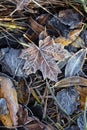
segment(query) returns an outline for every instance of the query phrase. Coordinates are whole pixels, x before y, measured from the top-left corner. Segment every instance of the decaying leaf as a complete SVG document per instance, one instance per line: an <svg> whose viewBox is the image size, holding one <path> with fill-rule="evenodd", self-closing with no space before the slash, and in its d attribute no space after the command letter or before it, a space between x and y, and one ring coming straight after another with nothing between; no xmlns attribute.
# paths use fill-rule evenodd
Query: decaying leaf
<svg viewBox="0 0 87 130"><path fill-rule="evenodd" d="M44 30L44 26L39 23L31 17L29 17L29 25L30 27L27 32L27 36L29 40L35 41L38 37L40 33Z"/></svg>
<svg viewBox="0 0 87 130"><path fill-rule="evenodd" d="M26 74L28 75L29 74L34 73L38 70L40 70L42 72L44 79L48 78L54 81L57 81L57 77L58 73L60 73L61 72L56 63L55 60L63 60L63 58L64 58L68 55L66 54L70 54L59 44L60 45L55 44L53 39L48 36L48 38L47 36L44 40L40 40L39 43L39 47L35 46L37 45L31 44L30 44L28 49L26 49L22 50L22 52L20 56L20 58L22 58L26 60L26 61L23 68L24 69Z"/></svg>
<svg viewBox="0 0 87 130"><path fill-rule="evenodd" d="M61 20L56 19L58 18L53 17L49 20L48 25L49 25L55 30L56 30L57 33L62 35L64 37L68 37L69 29L70 28L66 28L68 27L59 21ZM56 15L56 17L57 17L57 16Z"/></svg>
<svg viewBox="0 0 87 130"><path fill-rule="evenodd" d="M86 49L81 49L81 50L74 54L69 60L66 66L65 71L65 77L69 77L74 76L81 70L84 62L84 59L86 55Z"/></svg>
<svg viewBox="0 0 87 130"><path fill-rule="evenodd" d="M54 86L54 87L58 87L59 88L71 86L76 85L87 86L87 79L82 77L76 76L71 76L73 77L65 78L57 82Z"/></svg>
<svg viewBox="0 0 87 130"><path fill-rule="evenodd" d="M56 97L58 101L65 111L70 115L76 110L77 110L77 106L79 105L77 101L79 95L76 90L72 89L63 89L65 90L60 90L62 91L57 92L57 96Z"/></svg>
<svg viewBox="0 0 87 130"><path fill-rule="evenodd" d="M55 39L56 44L57 43L60 43L64 46L66 46L72 43L74 42L72 41L75 41L81 32L83 30L79 29L75 29L77 30L70 31L68 35L68 38L63 37L61 36Z"/></svg>
<svg viewBox="0 0 87 130"><path fill-rule="evenodd" d="M67 10L63 10L59 12L59 18L62 23L66 25L70 26L71 29L73 29L79 26L80 23L81 25L81 20L82 18L80 14L76 12L72 9L65 9Z"/></svg>
<svg viewBox="0 0 87 130"><path fill-rule="evenodd" d="M6 100L7 106L10 114L11 122L12 120L12 125L15 125L13 126L17 125L17 115L16 115L18 111L19 108L17 98L17 94L15 88L13 87L13 83L12 82L9 78L2 76L0 76L0 98L4 98ZM10 125L9 127L11 127Z"/></svg>
<svg viewBox="0 0 87 130"><path fill-rule="evenodd" d="M33 30L37 33L40 34L44 29L44 27L38 23L31 17L29 18L29 22L31 26L32 30Z"/></svg>
<svg viewBox="0 0 87 130"><path fill-rule="evenodd" d="M79 27L79 24L81 27L82 23L82 16L78 13L72 9L65 9L67 10L63 10L59 12L59 15L56 15L50 19L48 24L52 26L52 28L56 30L58 33L59 35L60 33L63 37L67 38L70 31L71 30ZM70 41L71 40L67 41L70 42Z"/></svg>
<svg viewBox="0 0 87 130"><path fill-rule="evenodd" d="M85 107L85 102L87 94L87 86L85 87L76 86L75 89L78 91L80 98L79 97L80 107L83 111Z"/></svg>
<svg viewBox="0 0 87 130"><path fill-rule="evenodd" d="M20 104L27 105L29 100L29 90L24 79L22 78L21 78L16 88L18 100Z"/></svg>

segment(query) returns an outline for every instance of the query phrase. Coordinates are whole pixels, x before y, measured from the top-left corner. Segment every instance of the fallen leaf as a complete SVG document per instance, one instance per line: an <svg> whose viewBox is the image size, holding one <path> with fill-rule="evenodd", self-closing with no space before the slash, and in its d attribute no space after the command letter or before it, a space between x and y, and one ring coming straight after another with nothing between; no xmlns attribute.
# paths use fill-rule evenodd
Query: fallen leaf
<svg viewBox="0 0 87 130"><path fill-rule="evenodd" d="M27 105L29 100L29 90L27 84L26 86L26 81L22 78L21 78L18 83L17 87L16 88L18 100L20 104Z"/></svg>
<svg viewBox="0 0 87 130"><path fill-rule="evenodd" d="M75 85L86 86L87 86L87 78L85 78L77 76L71 76L73 77L65 78L57 82L54 86L55 88L59 88L71 86Z"/></svg>
<svg viewBox="0 0 87 130"><path fill-rule="evenodd" d="M23 51L22 52L20 56L20 58L25 59L26 61L23 68L24 69L26 74L28 75L32 73L34 73L38 70L40 70L42 72L44 79L49 78L50 80L57 81L57 77L58 73L60 73L61 72L56 63L55 60L61 60L66 57L69 53L60 45L55 44L53 39L48 36L48 38L47 36L44 40L40 40L39 43L39 47L38 47L34 44L30 44L28 49L21 50Z"/></svg>
<svg viewBox="0 0 87 130"><path fill-rule="evenodd" d="M37 17L37 21L42 25L45 25L46 24L48 20L50 15L48 14L41 14L41 15Z"/></svg>
<svg viewBox="0 0 87 130"><path fill-rule="evenodd" d="M22 61L18 58L20 53L20 50L17 50L12 48L8 49L10 48L4 48L0 50L2 54L2 58L3 57L0 61L0 63L2 66L3 72L6 72L10 74L10 75L19 76L24 76L23 73L22 69L21 69L24 63L23 59Z"/></svg>
<svg viewBox="0 0 87 130"><path fill-rule="evenodd" d="M84 59L86 55L86 49L82 49L76 53L69 59L65 69L65 77L69 77L74 76L77 74L78 74L78 73L82 68L84 61Z"/></svg>
<svg viewBox="0 0 87 130"><path fill-rule="evenodd" d="M80 109L84 110L85 106L85 102L87 94L87 86L85 87L75 86L75 88L78 92L80 97L79 99L80 105Z"/></svg>
<svg viewBox="0 0 87 130"><path fill-rule="evenodd" d="M82 16L78 13L76 12L72 9L65 9L67 10L63 10L59 12L59 19L61 22L62 23L65 25L71 26L70 27L70 29L73 29L77 27L81 24L83 24L81 22L82 20Z"/></svg>
<svg viewBox="0 0 87 130"><path fill-rule="evenodd" d="M13 83L12 82L9 78L2 76L0 76L0 98L4 98L6 101L7 105L10 115L10 116L12 123L14 126L17 125L17 115L16 115L18 111L19 108L17 98L17 94L15 88L13 87ZM10 125L9 127L11 127Z"/></svg>
<svg viewBox="0 0 87 130"><path fill-rule="evenodd" d="M44 29L44 27L38 23L31 17L30 16L29 21L30 25L32 29L33 30L37 33L40 34Z"/></svg>
<svg viewBox="0 0 87 130"><path fill-rule="evenodd" d="M50 25L56 32L58 34L66 38L68 38L68 37L70 30L81 27L82 25L82 16L78 13L76 12L72 9L65 9L67 10L63 10L59 12L59 16L58 14L53 17L48 21L48 25ZM71 40L67 41L70 42L70 41Z"/></svg>
<svg viewBox="0 0 87 130"><path fill-rule="evenodd" d="M80 130L84 130L84 113L82 111L82 113L77 120L77 123Z"/></svg>
<svg viewBox="0 0 87 130"><path fill-rule="evenodd" d="M52 30L55 30L58 36L59 33L60 35L67 38L70 30L69 29L67 26L60 22L60 20L54 17L52 17L48 22L48 26L49 24L52 28ZM58 17L57 14L56 17Z"/></svg>
<svg viewBox="0 0 87 130"><path fill-rule="evenodd" d="M77 30L70 31L68 35L68 38L63 37L61 36L55 39L55 42L58 43L63 44L61 45L66 46L72 43L73 45L73 43L77 38L80 34L82 30L83 29L75 29Z"/></svg>
<svg viewBox="0 0 87 130"><path fill-rule="evenodd" d="M58 92L57 91L57 96L56 97L59 103L62 107L67 113L69 115L73 114L74 111L77 110L78 105L79 105L77 101L77 100L79 96L79 95L76 90L69 88L71 89L65 89Z"/></svg>
<svg viewBox="0 0 87 130"><path fill-rule="evenodd" d="M30 28L28 30L26 34L29 40L34 41L37 39L38 39L38 35L44 30L44 26L43 26L40 24L35 20L31 17L29 17L29 24Z"/></svg>

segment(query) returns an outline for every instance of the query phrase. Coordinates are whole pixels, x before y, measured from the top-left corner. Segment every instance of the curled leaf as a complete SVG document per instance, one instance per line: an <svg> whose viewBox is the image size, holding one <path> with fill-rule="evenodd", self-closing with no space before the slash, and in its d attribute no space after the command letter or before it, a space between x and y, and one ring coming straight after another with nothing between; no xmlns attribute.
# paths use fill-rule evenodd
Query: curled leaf
<svg viewBox="0 0 87 130"><path fill-rule="evenodd" d="M10 116L12 123L14 126L17 125L17 115L16 115L18 111L19 108L17 98L17 94L12 82L9 78L2 76L0 78L0 98L4 98L6 101L7 105L10 115Z"/></svg>
<svg viewBox="0 0 87 130"><path fill-rule="evenodd" d="M67 87L69 86L76 85L87 86L87 79L82 77L76 76L71 76L73 77L66 78L59 81L53 86L55 87L59 87L57 88L61 87L59 88L63 87Z"/></svg>

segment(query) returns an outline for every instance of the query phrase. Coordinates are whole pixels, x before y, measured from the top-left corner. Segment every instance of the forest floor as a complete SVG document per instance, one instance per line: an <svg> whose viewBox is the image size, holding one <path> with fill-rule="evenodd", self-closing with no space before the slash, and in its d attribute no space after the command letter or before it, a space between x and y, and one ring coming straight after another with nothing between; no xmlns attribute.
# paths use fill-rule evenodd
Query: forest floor
<svg viewBox="0 0 87 130"><path fill-rule="evenodd" d="M0 130L87 130L87 80L87 0L23 0L0 0Z"/></svg>

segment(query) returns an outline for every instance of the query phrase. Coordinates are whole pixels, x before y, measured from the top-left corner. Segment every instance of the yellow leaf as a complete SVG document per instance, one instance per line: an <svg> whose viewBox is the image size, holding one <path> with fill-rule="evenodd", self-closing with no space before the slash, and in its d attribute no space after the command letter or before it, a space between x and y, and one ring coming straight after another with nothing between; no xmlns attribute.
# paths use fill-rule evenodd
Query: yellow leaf
<svg viewBox="0 0 87 130"><path fill-rule="evenodd" d="M0 120L2 121L3 125L7 126L8 127L12 126L12 123L9 112L8 114L2 115L0 115Z"/></svg>
<svg viewBox="0 0 87 130"><path fill-rule="evenodd" d="M82 29L75 29L77 30L70 31L69 34L68 38L63 37L61 36L55 39L55 42L58 43L63 44L61 45L66 46L70 44L76 40L80 33L81 33Z"/></svg>

